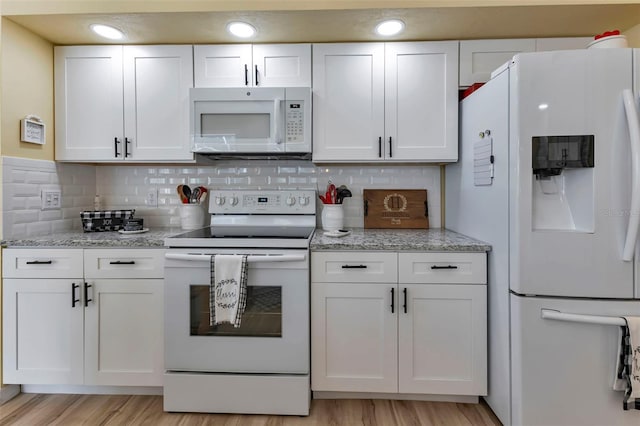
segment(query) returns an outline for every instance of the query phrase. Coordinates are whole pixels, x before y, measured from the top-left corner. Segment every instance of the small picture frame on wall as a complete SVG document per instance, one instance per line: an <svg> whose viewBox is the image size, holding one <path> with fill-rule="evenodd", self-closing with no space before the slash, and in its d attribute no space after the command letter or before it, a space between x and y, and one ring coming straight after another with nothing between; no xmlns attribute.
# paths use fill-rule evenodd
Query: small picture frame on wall
<svg viewBox="0 0 640 426"><path fill-rule="evenodd" d="M38 144L43 145L46 143L45 129L45 125L40 118L34 115L29 115L21 120L21 141L25 142Z"/></svg>

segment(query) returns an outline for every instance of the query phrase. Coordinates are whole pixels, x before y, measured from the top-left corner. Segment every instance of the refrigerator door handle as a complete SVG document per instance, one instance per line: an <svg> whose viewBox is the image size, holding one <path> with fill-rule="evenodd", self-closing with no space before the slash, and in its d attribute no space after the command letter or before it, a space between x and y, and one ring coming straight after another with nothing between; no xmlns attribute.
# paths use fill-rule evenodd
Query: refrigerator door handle
<svg viewBox="0 0 640 426"><path fill-rule="evenodd" d="M622 93L629 132L631 148L632 168L632 176L631 205L627 230L626 238L624 246L622 260L628 262L633 260L640 222L640 125L638 122L638 114L636 108L634 97L630 89L625 89Z"/></svg>
<svg viewBox="0 0 640 426"><path fill-rule="evenodd" d="M627 324L624 318L620 317L591 315L567 313L550 309L541 309L541 318L545 319L580 323L604 325L626 326Z"/></svg>

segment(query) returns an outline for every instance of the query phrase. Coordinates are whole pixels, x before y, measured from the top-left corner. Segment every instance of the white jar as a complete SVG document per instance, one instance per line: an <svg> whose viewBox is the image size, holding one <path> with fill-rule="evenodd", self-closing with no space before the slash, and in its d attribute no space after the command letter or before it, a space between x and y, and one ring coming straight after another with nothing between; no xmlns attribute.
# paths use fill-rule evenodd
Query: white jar
<svg viewBox="0 0 640 426"><path fill-rule="evenodd" d="M200 204L180 204L180 210L181 228L184 230L190 230L199 229L204 227L205 214L204 210Z"/></svg>
<svg viewBox="0 0 640 426"><path fill-rule="evenodd" d="M322 211L321 216L322 226L323 230L329 232L338 230L344 228L344 215L343 204L325 204Z"/></svg>

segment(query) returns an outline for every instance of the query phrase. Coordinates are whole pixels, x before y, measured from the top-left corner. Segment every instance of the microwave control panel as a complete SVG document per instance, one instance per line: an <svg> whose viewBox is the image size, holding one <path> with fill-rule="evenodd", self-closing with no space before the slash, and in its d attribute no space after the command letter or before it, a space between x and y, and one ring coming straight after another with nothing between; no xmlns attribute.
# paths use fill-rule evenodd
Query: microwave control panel
<svg viewBox="0 0 640 426"><path fill-rule="evenodd" d="M304 142L304 102L300 101L286 101L286 141L289 142L299 143Z"/></svg>

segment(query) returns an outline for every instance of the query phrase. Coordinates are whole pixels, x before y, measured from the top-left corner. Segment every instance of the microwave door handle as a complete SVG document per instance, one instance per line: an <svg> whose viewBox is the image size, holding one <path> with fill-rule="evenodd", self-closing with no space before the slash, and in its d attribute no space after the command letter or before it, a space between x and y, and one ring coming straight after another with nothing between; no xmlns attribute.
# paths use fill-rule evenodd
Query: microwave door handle
<svg viewBox="0 0 640 426"><path fill-rule="evenodd" d="M274 135L274 140L275 144L280 145L283 143L282 136L280 133L280 131L284 124L281 117L282 113L282 108L283 100L275 98L274 103L274 130L275 128Z"/></svg>

